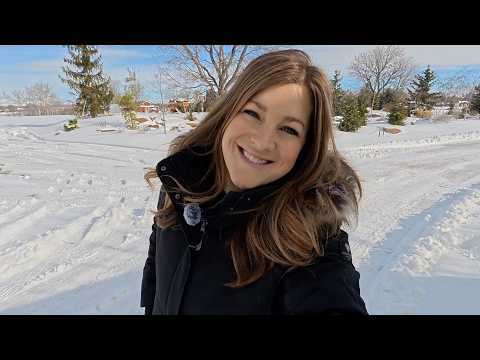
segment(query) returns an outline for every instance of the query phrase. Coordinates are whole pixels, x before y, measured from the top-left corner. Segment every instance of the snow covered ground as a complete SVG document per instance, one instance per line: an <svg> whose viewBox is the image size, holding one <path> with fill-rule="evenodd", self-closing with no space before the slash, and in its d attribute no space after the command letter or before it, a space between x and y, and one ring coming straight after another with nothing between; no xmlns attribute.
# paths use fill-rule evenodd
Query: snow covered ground
<svg viewBox="0 0 480 360"><path fill-rule="evenodd" d="M82 120L79 130L64 133L63 126L71 116L0 117L0 314L142 314L139 304L141 274L147 252L152 220L150 210L155 208L159 193L150 191L143 178L146 168L155 166L166 154L168 145L175 136L190 129L180 113L168 116L166 135L162 129L126 130L120 115ZM480 314L480 119L435 122L420 120L401 128L401 134L379 134L379 127L390 127L382 117L373 118L357 133L336 132L337 145L357 170L362 178L364 189L358 226L348 229L354 262L361 274L361 291L371 314ZM100 132L105 124L114 131Z"/></svg>

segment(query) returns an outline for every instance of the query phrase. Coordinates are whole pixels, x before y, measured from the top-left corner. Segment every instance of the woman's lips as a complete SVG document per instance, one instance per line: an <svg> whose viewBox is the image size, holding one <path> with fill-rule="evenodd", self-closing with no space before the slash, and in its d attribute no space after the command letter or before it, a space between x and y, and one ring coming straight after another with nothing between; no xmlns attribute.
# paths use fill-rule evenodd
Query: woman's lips
<svg viewBox="0 0 480 360"><path fill-rule="evenodd" d="M251 154L247 151L241 147L237 145L240 153L243 159L247 161L250 164L256 166L264 166L272 163L274 162L270 160L260 159Z"/></svg>

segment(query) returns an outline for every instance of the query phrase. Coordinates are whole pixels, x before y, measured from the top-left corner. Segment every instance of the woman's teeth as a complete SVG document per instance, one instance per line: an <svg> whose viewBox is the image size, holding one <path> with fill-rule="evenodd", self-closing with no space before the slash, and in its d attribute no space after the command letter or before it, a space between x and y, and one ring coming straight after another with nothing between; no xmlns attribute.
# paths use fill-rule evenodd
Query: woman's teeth
<svg viewBox="0 0 480 360"><path fill-rule="evenodd" d="M244 156L250 161L256 164L266 164L270 162L268 160L264 160L257 158L251 154L249 153L244 149L242 149Z"/></svg>

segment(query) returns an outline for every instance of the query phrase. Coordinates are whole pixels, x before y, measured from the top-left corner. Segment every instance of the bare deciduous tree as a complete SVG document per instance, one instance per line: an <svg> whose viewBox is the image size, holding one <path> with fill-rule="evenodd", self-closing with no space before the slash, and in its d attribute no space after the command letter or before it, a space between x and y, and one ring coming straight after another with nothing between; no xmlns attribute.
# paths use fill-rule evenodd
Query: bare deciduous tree
<svg viewBox="0 0 480 360"><path fill-rule="evenodd" d="M23 106L21 105L26 105L27 99L26 91L24 90L14 90L9 94L5 92L3 92L3 98L7 99L7 100L12 102L13 104Z"/></svg>
<svg viewBox="0 0 480 360"><path fill-rule="evenodd" d="M412 60L406 56L403 49L397 46L389 45L391 46L379 46L367 52L362 53L355 57L350 67L351 74L356 78L363 82L364 84L372 94L372 110L378 95L388 87L398 90L404 88L413 75L415 67Z"/></svg>
<svg viewBox="0 0 480 360"><path fill-rule="evenodd" d="M253 57L277 48L273 46L231 45L175 45L173 46L160 46L161 58L167 59L168 69L163 71L166 75L178 88L191 90L195 89L210 90L217 96L223 95L239 75L248 62Z"/></svg>
<svg viewBox="0 0 480 360"><path fill-rule="evenodd" d="M451 97L467 98L469 94L471 94L476 84L480 83L480 77L469 74L466 70L462 69L455 74L449 77L439 80L437 87L444 96Z"/></svg>
<svg viewBox="0 0 480 360"><path fill-rule="evenodd" d="M135 70L133 70L129 68L127 68L128 75L125 79L124 91L131 93L137 103L139 101L143 98L144 94L144 88L140 83L137 77Z"/></svg>
<svg viewBox="0 0 480 360"><path fill-rule="evenodd" d="M160 66L154 74L154 80L149 82L149 86L152 91L158 93L160 97L160 104L161 120L164 131L166 134L166 117L167 105L165 101L165 93L168 92L169 87L168 82L165 77L165 73Z"/></svg>
<svg viewBox="0 0 480 360"><path fill-rule="evenodd" d="M48 115L50 110L51 106L58 102L56 95L54 93L52 88L46 83L39 82L35 84L30 87L27 87L25 91L26 95L27 102L31 103L35 106L37 110L39 115L45 114Z"/></svg>
<svg viewBox="0 0 480 360"><path fill-rule="evenodd" d="M111 80L110 83L110 87L113 94L114 95L112 103L118 104L118 102L121 96L122 92L121 87L122 89L122 84L120 80Z"/></svg>
<svg viewBox="0 0 480 360"><path fill-rule="evenodd" d="M40 82L21 90L15 90L8 94L4 92L3 97L11 101L16 105L25 106L30 109L34 108L37 115L49 114L52 106L58 104L59 102L52 88L46 83Z"/></svg>

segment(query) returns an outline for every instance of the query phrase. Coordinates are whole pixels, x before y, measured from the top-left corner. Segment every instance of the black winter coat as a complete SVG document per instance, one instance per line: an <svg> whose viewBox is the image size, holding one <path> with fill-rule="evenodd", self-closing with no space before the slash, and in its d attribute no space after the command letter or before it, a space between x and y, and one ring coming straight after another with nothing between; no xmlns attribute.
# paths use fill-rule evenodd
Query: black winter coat
<svg viewBox="0 0 480 360"><path fill-rule="evenodd" d="M156 168L163 185L159 197L159 206L163 204L167 193L176 207L178 224L172 228L162 229L153 224L147 259L144 267L141 291L141 306L145 308L145 314L368 314L360 294L359 275L353 265L346 232L342 231L336 237L327 239L325 255L318 258L314 264L293 270L277 264L261 278L252 284L236 289L224 286L236 277L229 250L228 235L246 225L244 216L230 214L234 211L249 209L283 183L284 179L252 189L240 192L230 192L208 204L202 205L200 217L196 211L185 217L184 193L174 191L171 176L194 191L204 190L213 180L213 175L205 176L211 157L198 155L189 150L167 157L158 163ZM201 220L196 224L188 225L186 219Z"/></svg>

